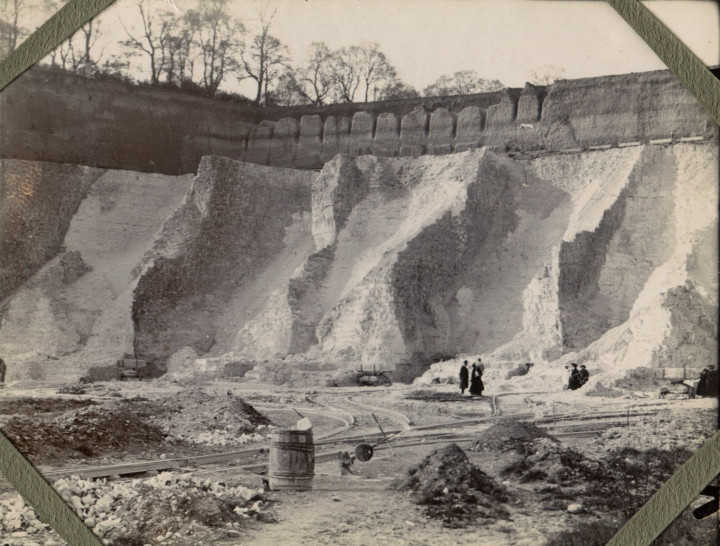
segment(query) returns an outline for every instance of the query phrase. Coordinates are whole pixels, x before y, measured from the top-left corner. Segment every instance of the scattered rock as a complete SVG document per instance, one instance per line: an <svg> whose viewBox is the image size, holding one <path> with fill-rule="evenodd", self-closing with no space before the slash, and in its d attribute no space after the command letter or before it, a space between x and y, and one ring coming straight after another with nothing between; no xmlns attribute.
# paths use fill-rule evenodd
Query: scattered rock
<svg viewBox="0 0 720 546"><path fill-rule="evenodd" d="M211 529L231 525L237 527L244 519L265 519L262 490L224 484L179 473L163 472L154 477L115 482L84 480L74 476L56 481L54 487L63 498L68 501L80 517L105 544L154 544L168 540L174 535L184 535L198 522ZM33 510L18 497L18 501L0 501L0 534L12 534L17 539L19 531L31 535L49 531L49 527L39 521Z"/></svg>

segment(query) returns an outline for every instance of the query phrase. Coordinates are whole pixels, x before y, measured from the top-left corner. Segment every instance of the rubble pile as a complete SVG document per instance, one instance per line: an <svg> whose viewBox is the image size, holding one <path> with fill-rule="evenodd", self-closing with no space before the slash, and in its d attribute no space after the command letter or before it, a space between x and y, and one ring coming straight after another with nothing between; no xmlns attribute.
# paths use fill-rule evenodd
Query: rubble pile
<svg viewBox="0 0 720 546"><path fill-rule="evenodd" d="M3 425L3 432L21 452L34 461L48 461L70 457L87 458L116 452L120 450L129 451L140 448L145 449L161 445L165 440L165 435L159 427L149 423L143 411L139 411L139 404L131 401L120 401L105 407L93 406L59 414L43 414L31 416L17 415L10 417Z"/></svg>
<svg viewBox="0 0 720 546"><path fill-rule="evenodd" d="M139 397L125 400L107 401L101 404L87 400L21 400L13 407L1 405L10 415L0 419L3 431L19 450L35 461L52 461L69 457L82 459L112 454L121 451L128 453L158 449L170 443L176 447L189 444L209 446L233 446L265 440L271 421L239 397L228 394L207 394L198 388L192 388L154 401Z"/></svg>
<svg viewBox="0 0 720 546"><path fill-rule="evenodd" d="M567 485L573 484L577 481L596 477L600 470L600 464L585 458L582 454L572 449L566 448L552 438L540 438L523 446L524 452L523 458L511 463L502 470L503 475L516 475L521 483L541 480L549 483Z"/></svg>
<svg viewBox="0 0 720 546"><path fill-rule="evenodd" d="M304 404L307 400L307 396L306 392L292 393L294 392L283 392L261 393L256 392L244 394L244 398L254 403L289 404Z"/></svg>
<svg viewBox="0 0 720 546"><path fill-rule="evenodd" d="M158 414L152 420L169 438L199 444L220 446L233 445L240 445L253 441L264 440L270 421L266 416L255 410L253 406L231 393L220 395L207 394L201 388L191 388L171 396L158 400Z"/></svg>
<svg viewBox="0 0 720 546"><path fill-rule="evenodd" d="M526 453L535 440L540 439L546 439L551 442L556 442L558 441L542 429L533 424L510 418L502 420L482 433L480 437L469 449L472 451L493 451L506 452L515 451L522 454Z"/></svg>
<svg viewBox="0 0 720 546"><path fill-rule="evenodd" d="M582 495L582 500L587 506L602 512L619 510L626 519L632 516L677 470L693 453L686 449L662 450L653 448L641 451L633 448L625 448L607 452L599 462L601 471L588 476ZM553 501L557 495L553 495Z"/></svg>
<svg viewBox="0 0 720 546"><path fill-rule="evenodd" d="M590 443L590 449L596 450L600 449L605 451L621 449L631 446L643 445L643 449L652 449L671 450L681 448L696 450L704 444L716 430L717 416L717 409L697 409L691 413L683 412L666 411L650 416L642 417L636 422L631 422L629 426L612 427L606 430Z"/></svg>
<svg viewBox="0 0 720 546"><path fill-rule="evenodd" d="M54 487L95 534L106 544L184 544L213 543L213 531L216 538L224 536L238 536L244 519L265 519L262 489L251 489L170 472L164 472L150 478L119 481L84 480L74 476L56 481ZM38 520L33 510L20 499L0 502L0 534L10 539L41 540L51 529Z"/></svg>
<svg viewBox="0 0 720 546"><path fill-rule="evenodd" d="M487 475L469 461L464 451L454 443L430 453L418 466L409 469L407 478L400 484L400 489L411 491L413 498L417 504L424 506L424 513L430 517L441 519L444 525L451 527L459 527L464 526L480 518L487 519L507 519L508 513L501 505L509 500L504 488L496 483Z"/></svg>

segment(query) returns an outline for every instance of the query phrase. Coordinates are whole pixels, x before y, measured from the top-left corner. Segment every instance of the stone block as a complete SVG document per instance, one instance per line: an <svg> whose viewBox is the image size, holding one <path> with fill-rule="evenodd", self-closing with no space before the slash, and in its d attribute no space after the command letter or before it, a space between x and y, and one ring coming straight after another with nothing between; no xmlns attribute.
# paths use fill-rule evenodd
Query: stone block
<svg viewBox="0 0 720 546"><path fill-rule="evenodd" d="M399 151L399 155L402 157L417 157L424 154L426 150L425 145L401 145Z"/></svg>
<svg viewBox="0 0 720 546"><path fill-rule="evenodd" d="M458 116L454 148L456 152L467 151L465 150L476 148L482 145L482 140L485 123L485 112L477 106L468 106L462 110Z"/></svg>
<svg viewBox="0 0 720 546"><path fill-rule="evenodd" d="M270 144L270 150L268 164L272 166L289 167L293 166L299 131L299 124L297 120L293 118L281 118L275 126Z"/></svg>
<svg viewBox="0 0 720 546"><path fill-rule="evenodd" d="M339 153L349 154L350 124L349 118L336 118L330 115L326 120L324 126L322 151L321 156L323 163L327 162Z"/></svg>
<svg viewBox="0 0 720 546"><path fill-rule="evenodd" d="M513 122L516 116L516 105L509 93L506 90L502 95L501 101L496 104L490 105L487 110L487 125L499 124Z"/></svg>
<svg viewBox="0 0 720 546"><path fill-rule="evenodd" d="M365 112L356 112L353 117L350 134L350 145L349 154L353 156L364 155L372 155L373 138L375 119L371 113Z"/></svg>
<svg viewBox="0 0 720 546"><path fill-rule="evenodd" d="M300 134L296 150L294 166L297 168L320 168L324 164L321 158L322 146L322 134L323 128L322 121L319 115L305 115L301 117L300 126Z"/></svg>
<svg viewBox="0 0 720 546"><path fill-rule="evenodd" d="M532 124L538 122L540 115L540 102L537 95L537 91L536 87L530 84L526 84L522 92L518 102L517 113L517 123L527 123Z"/></svg>
<svg viewBox="0 0 720 546"><path fill-rule="evenodd" d="M661 368L663 373L662 378L670 380L681 380L685 379L685 368Z"/></svg>
<svg viewBox="0 0 720 546"><path fill-rule="evenodd" d="M265 120L261 122L249 135L245 157L246 162L263 165L267 165L269 156L272 137L275 122Z"/></svg>
<svg viewBox="0 0 720 546"><path fill-rule="evenodd" d="M400 155L403 155L403 149L410 150L408 149L416 150L419 146L421 153L404 154L407 155L422 155L426 149L426 144L428 124L428 116L426 111L421 107L417 107L402 118L400 136Z"/></svg>
<svg viewBox="0 0 720 546"><path fill-rule="evenodd" d="M375 155L389 157L393 157L398 155L399 147L399 119L392 113L382 113L377 117L375 135L373 142L373 150Z"/></svg>
<svg viewBox="0 0 720 546"><path fill-rule="evenodd" d="M456 124L456 116L444 108L439 108L434 111L430 117L429 131L428 136L428 153L436 155L451 153L453 149L453 141Z"/></svg>

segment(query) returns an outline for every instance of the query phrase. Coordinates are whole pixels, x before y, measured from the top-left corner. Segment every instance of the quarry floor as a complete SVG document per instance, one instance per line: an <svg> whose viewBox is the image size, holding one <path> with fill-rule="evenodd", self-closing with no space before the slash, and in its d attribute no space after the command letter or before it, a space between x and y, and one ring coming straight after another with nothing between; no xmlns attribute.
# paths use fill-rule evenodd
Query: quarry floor
<svg viewBox="0 0 720 546"><path fill-rule="evenodd" d="M268 491L263 494L263 518L244 520L239 528L190 525L171 536L158 538L153 544L374 544L507 544L528 545L545 544L547 538L585 523L608 521L608 514L585 508L574 514L567 510L569 503L583 503L583 496L548 498L536 482L523 483L500 472L508 464L506 453L468 451L472 442L465 439L480 435L488 423L461 429L466 435L457 441L473 464L513 492L506 506L510 518L493 520L479 519L477 524L453 529L427 516L397 484L429 454L446 443L426 435L413 445L390 450L379 447L370 461L351 465L352 475L340 475L338 461L318 462L312 492ZM373 412L389 434L406 426L401 416L408 417L414 427L447 423L441 432L453 431L452 423L493 417L493 394L480 398L460 397L453 385L414 386L404 385L374 388L326 388L313 390L220 380L190 387L218 398L240 397L280 426L292 426L302 412L313 421L315 438L340 429L352 414L356 425L335 437L377 433ZM559 391L541 394L507 393L495 401L504 418L515 415L530 420L555 414L577 415L579 419L600 411L649 413L629 419L630 426L619 426L605 432L601 444L591 437L562 437L562 445L594 458L620 447L696 450L716 430L716 400L658 399L653 392L629 392L618 398L590 397ZM53 404L93 400L99 407L122 400L151 400L173 395L183 396L190 384L157 380L142 382L101 382L85 387L85 393L58 394L58 387L14 383L0 391L0 429L8 420L13 402L30 398L51 408ZM223 444L218 434L157 446L122 446L89 456L70 450L66 454L38 455L33 462L43 470L83 467L224 451L257 445L253 437L239 445ZM262 476L240 469L236 465L218 464L181 469L211 481L256 488L262 485ZM50 528L33 528L6 534L2 544L63 544ZM199 410L187 403L182 418L205 430ZM352 452L359 439L317 447L316 453L340 449ZM0 503L15 501L20 497L4 481L0 483ZM710 537L718 521L712 517L702 521L702 537ZM709 500L701 497L693 506ZM582 420L572 421L582 429ZM620 528L621 518L612 521Z"/></svg>

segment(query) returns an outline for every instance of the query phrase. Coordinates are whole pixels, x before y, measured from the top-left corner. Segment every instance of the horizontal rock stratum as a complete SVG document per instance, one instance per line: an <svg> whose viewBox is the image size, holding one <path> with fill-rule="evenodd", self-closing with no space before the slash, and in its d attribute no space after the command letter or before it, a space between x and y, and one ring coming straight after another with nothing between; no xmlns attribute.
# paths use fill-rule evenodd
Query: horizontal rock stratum
<svg viewBox="0 0 720 546"><path fill-rule="evenodd" d="M76 377L92 366L109 365L126 353L168 363L174 371L215 373L227 366L282 361L276 375L292 369L335 369L374 364L404 379L418 376L436 359L463 353L484 354L493 362L535 361L537 371L579 357L607 369L699 369L716 361L718 153L715 144L678 143L549 155L517 161L483 148L449 155L396 158L337 155L318 173L250 164L219 157L204 157L195 179L14 161L2 162L4 210L44 211L43 195L26 190L55 170L77 180L78 196L57 215L54 240L42 239L46 260L24 280L21 264L7 265L17 285L6 291L0 312L0 353L9 364L8 379ZM2 244L14 244L5 233Z"/></svg>
<svg viewBox="0 0 720 546"><path fill-rule="evenodd" d="M0 94L0 157L169 174L196 173L201 156L218 155L262 165L318 170L338 153L354 156L371 154L383 157L404 157L451 154L484 147L500 152L557 151L650 142L659 139L717 139L717 127L692 95L669 70L559 81L546 87L527 84L524 88L471 95L390 100L383 102L264 108L199 97L181 92L90 78L37 66L16 80Z"/></svg>

